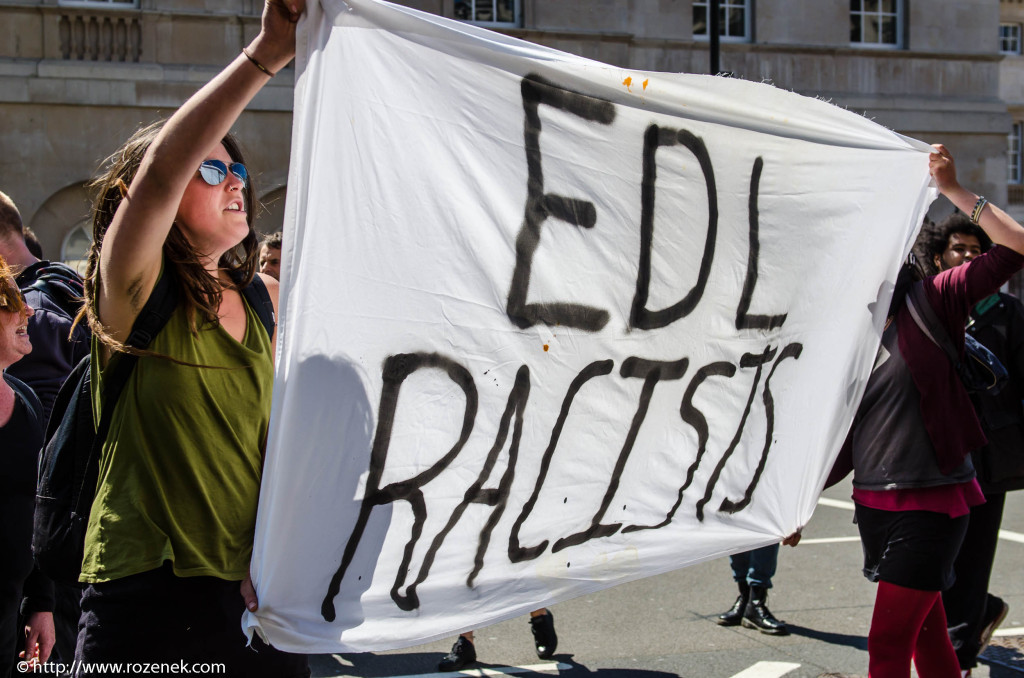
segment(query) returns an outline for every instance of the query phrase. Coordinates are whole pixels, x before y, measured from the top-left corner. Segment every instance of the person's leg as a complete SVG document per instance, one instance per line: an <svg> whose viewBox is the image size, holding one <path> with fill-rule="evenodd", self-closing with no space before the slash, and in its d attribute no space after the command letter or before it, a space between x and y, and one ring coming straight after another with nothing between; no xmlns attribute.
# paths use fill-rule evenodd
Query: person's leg
<svg viewBox="0 0 1024 678"><path fill-rule="evenodd" d="M744 552L730 556L730 565L734 580L737 584L739 591L739 595L730 609L718 615L715 619L716 624L726 626L734 626L740 624L749 599L749 586L747 582L747 578L750 567L750 552Z"/></svg>
<svg viewBox="0 0 1024 678"><path fill-rule="evenodd" d="M777 620L767 607L767 591L772 585L772 578L776 572L779 544L775 543L750 552L747 579L749 586L749 599L744 611L742 622L745 627L757 629L763 633L774 635L788 635L788 630L784 622Z"/></svg>
<svg viewBox="0 0 1024 678"><path fill-rule="evenodd" d="M941 594L948 622L948 632L962 670L976 667L976 658L982 648L980 642L983 629L995 620L994 615L1002 613L1003 607L1002 600L990 605L988 586L996 549L1005 499L1005 493L986 495L986 503L972 508L966 533L954 565L956 580L951 588Z"/></svg>
<svg viewBox="0 0 1024 678"><path fill-rule="evenodd" d="M734 582L747 584L747 578L750 567L750 563L751 551L734 554L729 557L730 567L732 571Z"/></svg>
<svg viewBox="0 0 1024 678"><path fill-rule="evenodd" d="M772 587L772 579L776 572L777 566L777 561L780 545L776 543L748 552L748 567L746 575L746 581L752 587L768 589Z"/></svg>
<svg viewBox="0 0 1024 678"><path fill-rule="evenodd" d="M918 636L914 652L913 659L919 678L960 678L960 669L957 656L954 650L947 632L947 620L944 610L942 597L938 596L925 618Z"/></svg>
<svg viewBox="0 0 1024 678"><path fill-rule="evenodd" d="M86 586L81 601L82 611L75 657L80 662L149 662L172 661L174 657L167 645L172 645L185 625L178 615L174 604L177 597L167 584L167 575L160 569Z"/></svg>
<svg viewBox="0 0 1024 678"><path fill-rule="evenodd" d="M868 639L869 663L869 677L874 678L909 678L911 662L923 623L940 596L939 591L921 591L879 581Z"/></svg>

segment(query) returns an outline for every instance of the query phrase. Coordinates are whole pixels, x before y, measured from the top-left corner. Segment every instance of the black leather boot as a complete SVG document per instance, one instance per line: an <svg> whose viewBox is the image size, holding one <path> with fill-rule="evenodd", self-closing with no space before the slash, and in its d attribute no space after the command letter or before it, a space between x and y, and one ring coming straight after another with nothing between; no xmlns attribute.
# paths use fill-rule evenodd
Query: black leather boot
<svg viewBox="0 0 1024 678"><path fill-rule="evenodd" d="M750 587L745 583L738 583L740 594L730 609L717 617L716 623L723 626L734 626L740 624L747 606L750 594Z"/></svg>
<svg viewBox="0 0 1024 678"><path fill-rule="evenodd" d="M788 635L788 630L785 623L775 618L766 606L767 596L767 588L752 586L750 590L750 598L742 618L742 623L744 627L756 629L763 633L773 635Z"/></svg>

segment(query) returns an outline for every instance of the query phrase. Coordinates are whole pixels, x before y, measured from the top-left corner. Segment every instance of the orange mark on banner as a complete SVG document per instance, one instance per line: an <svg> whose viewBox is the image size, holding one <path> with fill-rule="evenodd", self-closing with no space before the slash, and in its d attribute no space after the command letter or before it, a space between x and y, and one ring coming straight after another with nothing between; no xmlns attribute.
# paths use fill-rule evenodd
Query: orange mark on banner
<svg viewBox="0 0 1024 678"><path fill-rule="evenodd" d="M627 77L623 80L622 84L626 86L627 90L631 91L632 79L631 77Z"/></svg>
<svg viewBox="0 0 1024 678"><path fill-rule="evenodd" d="M550 351L549 350L549 346L548 344L544 344L543 346L543 350L546 352Z"/></svg>
<svg viewBox="0 0 1024 678"><path fill-rule="evenodd" d="M646 90L647 87L649 82L649 79L645 79L642 84L643 90Z"/></svg>

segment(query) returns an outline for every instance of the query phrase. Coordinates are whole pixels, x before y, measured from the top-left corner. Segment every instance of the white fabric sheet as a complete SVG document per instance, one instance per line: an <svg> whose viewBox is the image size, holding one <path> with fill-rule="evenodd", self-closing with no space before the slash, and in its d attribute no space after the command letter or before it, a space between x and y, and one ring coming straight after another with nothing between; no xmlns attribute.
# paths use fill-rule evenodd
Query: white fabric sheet
<svg viewBox="0 0 1024 678"><path fill-rule="evenodd" d="M320 0L301 27L284 255L283 301L273 413L252 568L262 607L242 621L283 649L302 652L365 651L404 647L479 627L603 588L778 541L806 524L852 418L873 361L894 277L931 200L926 146L827 103L760 84L727 78L624 70L376 0Z"/></svg>

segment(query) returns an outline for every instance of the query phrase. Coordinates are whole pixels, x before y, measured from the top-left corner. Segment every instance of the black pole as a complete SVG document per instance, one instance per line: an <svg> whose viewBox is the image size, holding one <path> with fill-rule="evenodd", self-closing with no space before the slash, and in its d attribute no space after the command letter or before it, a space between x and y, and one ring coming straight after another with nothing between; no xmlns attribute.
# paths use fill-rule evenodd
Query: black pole
<svg viewBox="0 0 1024 678"><path fill-rule="evenodd" d="M708 30L710 49L710 75L717 75L720 71L720 31L719 8L719 0L709 0L708 5Z"/></svg>

